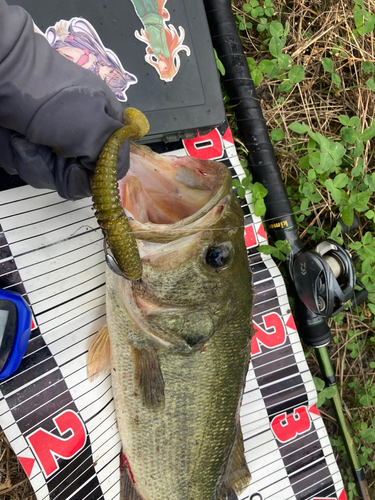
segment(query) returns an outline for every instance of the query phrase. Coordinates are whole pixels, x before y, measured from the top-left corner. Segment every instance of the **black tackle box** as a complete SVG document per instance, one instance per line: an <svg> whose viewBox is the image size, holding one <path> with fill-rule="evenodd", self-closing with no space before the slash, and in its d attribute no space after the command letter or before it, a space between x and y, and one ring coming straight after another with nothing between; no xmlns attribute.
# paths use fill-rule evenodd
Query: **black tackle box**
<svg viewBox="0 0 375 500"><path fill-rule="evenodd" d="M202 135L225 121L225 114L217 69L204 7L202 0L13 0L8 0L8 4L16 4L25 8L31 15L38 30L46 36L50 44L63 55L89 70L97 73L110 85L125 107L135 107L144 112L150 123L150 132L143 141L148 143L160 141L168 142L196 136L198 131Z"/></svg>

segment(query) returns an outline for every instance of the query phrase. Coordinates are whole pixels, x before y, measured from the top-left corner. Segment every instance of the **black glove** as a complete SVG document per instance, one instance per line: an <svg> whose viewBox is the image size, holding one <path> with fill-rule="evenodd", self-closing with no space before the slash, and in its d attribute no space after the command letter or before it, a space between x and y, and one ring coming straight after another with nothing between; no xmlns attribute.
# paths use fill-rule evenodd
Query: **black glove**
<svg viewBox="0 0 375 500"><path fill-rule="evenodd" d="M0 165L10 174L18 173L22 179L34 187L56 189L62 198L77 199L91 195L90 179L100 152L110 135L122 126L122 106L110 89L99 77L68 60L52 49L42 35L34 33L33 24L29 15L20 7L7 5L4 0L0 0ZM129 165L129 139L121 149L118 165L119 178L124 177Z"/></svg>
<svg viewBox="0 0 375 500"><path fill-rule="evenodd" d="M22 135L0 127L0 143L1 147L0 158L0 164L9 174L17 174L27 183L37 188L56 190L62 198L76 200L91 196L91 178L93 174L92 170L84 167L76 158L64 158L55 154L48 146L37 145L30 142ZM128 170L129 158L129 141L126 141L120 150L118 161L118 179L122 178Z"/></svg>

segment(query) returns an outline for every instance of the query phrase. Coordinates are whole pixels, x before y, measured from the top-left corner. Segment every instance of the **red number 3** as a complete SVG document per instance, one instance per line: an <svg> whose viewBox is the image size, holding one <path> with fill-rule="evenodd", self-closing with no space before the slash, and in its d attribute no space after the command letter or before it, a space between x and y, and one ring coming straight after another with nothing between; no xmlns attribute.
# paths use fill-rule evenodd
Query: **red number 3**
<svg viewBox="0 0 375 500"><path fill-rule="evenodd" d="M45 430L40 428L28 436L27 439L37 458L47 478L59 469L57 462L56 457L60 457L66 459L71 459L83 448L86 442L86 431L83 423L79 416L71 410L67 410L62 413L53 419L59 432L62 435L69 431L72 433L66 438L60 437Z"/></svg>
<svg viewBox="0 0 375 500"><path fill-rule="evenodd" d="M303 406L294 410L293 414L288 415L284 413L275 417L271 423L271 427L277 439L282 442L286 442L292 440L298 435L308 431L311 426L311 422L309 414L307 408Z"/></svg>

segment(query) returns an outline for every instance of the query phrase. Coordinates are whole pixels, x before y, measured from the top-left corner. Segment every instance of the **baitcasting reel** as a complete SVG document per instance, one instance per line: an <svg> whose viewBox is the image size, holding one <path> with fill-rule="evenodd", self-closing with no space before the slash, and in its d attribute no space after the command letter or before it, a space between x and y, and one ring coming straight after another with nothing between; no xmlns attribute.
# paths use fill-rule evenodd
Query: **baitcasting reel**
<svg viewBox="0 0 375 500"><path fill-rule="evenodd" d="M296 302L295 317L299 334L307 346L317 348L327 345L331 339L331 333L327 320L336 315L351 301L356 307L367 299L367 291L361 282L357 279L353 260L351 254L345 247L330 239L323 241L311 250L306 249L299 238L297 228L292 226L286 230L280 229L274 230L275 239L284 239L290 243L291 251L287 256L287 270L289 277L289 282L294 290L293 294ZM359 220L355 215L352 227L345 226L340 218L341 234L347 233L359 227Z"/></svg>
<svg viewBox="0 0 375 500"><path fill-rule="evenodd" d="M337 314L354 298L353 302L356 302L355 284L363 286L357 281L353 261L351 255L347 250L339 246L335 241L329 239L318 244L313 250L300 253L294 260L293 267L294 285L301 301L312 311L317 315L329 318Z"/></svg>
<svg viewBox="0 0 375 500"><path fill-rule="evenodd" d="M367 299L367 292L362 283L357 279L352 256L346 248L329 239L318 244L314 249L307 251L296 237L296 233L294 238L290 239L292 251L290 255L288 269L295 291L295 297L297 301L296 318L299 332L306 345L316 348L326 345L330 342L331 333L326 320L341 312L350 301L357 306Z"/></svg>

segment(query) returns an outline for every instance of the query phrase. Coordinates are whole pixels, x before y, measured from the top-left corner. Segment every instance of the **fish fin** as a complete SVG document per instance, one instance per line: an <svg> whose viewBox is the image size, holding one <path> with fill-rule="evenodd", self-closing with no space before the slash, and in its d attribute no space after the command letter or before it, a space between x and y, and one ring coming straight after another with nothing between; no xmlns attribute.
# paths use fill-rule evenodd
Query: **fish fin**
<svg viewBox="0 0 375 500"><path fill-rule="evenodd" d="M143 500L143 497L141 497L134 486L135 482L132 476L131 470L127 459L125 455L121 452L120 459L120 500Z"/></svg>
<svg viewBox="0 0 375 500"><path fill-rule="evenodd" d="M147 346L140 348L133 347L132 348L132 353L134 372L134 376L135 382L141 393L143 399L143 403L147 408L154 409L161 408L164 404L164 382L156 352L153 347Z"/></svg>
<svg viewBox="0 0 375 500"><path fill-rule="evenodd" d="M244 449L243 437L242 430L240 424L238 424L237 437L232 459L231 466L227 473L228 473L227 479L227 483L239 494L246 489L249 484L251 479L251 475L246 461Z"/></svg>
<svg viewBox="0 0 375 500"><path fill-rule="evenodd" d="M218 500L237 500L237 496L244 491L250 482L251 476L245 457L242 431L240 425L238 425L237 436L232 455L232 458L224 476L223 481L220 485L216 498Z"/></svg>
<svg viewBox="0 0 375 500"><path fill-rule="evenodd" d="M105 324L99 331L95 336L94 339L89 348L87 363L87 373L88 379L92 382L101 374L105 374L110 372L110 347L109 334L107 324Z"/></svg>
<svg viewBox="0 0 375 500"><path fill-rule="evenodd" d="M238 497L236 493L233 489L229 487L222 496L218 497L215 497L219 500L238 500Z"/></svg>

